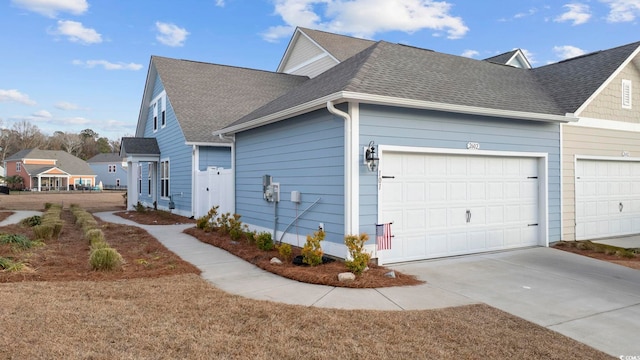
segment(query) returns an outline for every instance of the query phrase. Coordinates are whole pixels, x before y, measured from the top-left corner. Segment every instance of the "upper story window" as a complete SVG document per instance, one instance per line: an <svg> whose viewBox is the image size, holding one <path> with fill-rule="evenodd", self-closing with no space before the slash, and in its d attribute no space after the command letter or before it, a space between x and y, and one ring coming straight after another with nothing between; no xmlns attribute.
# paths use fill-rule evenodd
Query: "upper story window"
<svg viewBox="0 0 640 360"><path fill-rule="evenodd" d="M108 166L108 172L110 173L114 173L118 170L117 169L116 165L110 164Z"/></svg>
<svg viewBox="0 0 640 360"><path fill-rule="evenodd" d="M623 79L622 82L622 108L627 109L631 109L632 107L632 81L630 80Z"/></svg>
<svg viewBox="0 0 640 360"><path fill-rule="evenodd" d="M159 128L165 128L167 120L166 117L166 92L163 91L153 99L150 103L150 112L153 117L153 131L156 132Z"/></svg>
<svg viewBox="0 0 640 360"><path fill-rule="evenodd" d="M21 162L17 161L19 162L16 162L16 172L21 172Z"/></svg>

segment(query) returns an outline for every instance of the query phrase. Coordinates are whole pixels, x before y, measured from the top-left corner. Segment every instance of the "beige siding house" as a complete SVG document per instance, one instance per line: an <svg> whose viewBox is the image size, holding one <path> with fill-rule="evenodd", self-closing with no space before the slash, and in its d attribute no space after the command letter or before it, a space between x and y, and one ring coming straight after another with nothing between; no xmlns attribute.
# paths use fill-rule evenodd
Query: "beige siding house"
<svg viewBox="0 0 640 360"><path fill-rule="evenodd" d="M602 72L601 78L607 77L574 113L579 121L562 125L562 159L563 213L562 240L583 240L627 235L640 233L640 64L639 45L635 43L623 47L591 54L595 66L573 76L591 76L588 71ZM605 70L595 68L600 63Z"/></svg>

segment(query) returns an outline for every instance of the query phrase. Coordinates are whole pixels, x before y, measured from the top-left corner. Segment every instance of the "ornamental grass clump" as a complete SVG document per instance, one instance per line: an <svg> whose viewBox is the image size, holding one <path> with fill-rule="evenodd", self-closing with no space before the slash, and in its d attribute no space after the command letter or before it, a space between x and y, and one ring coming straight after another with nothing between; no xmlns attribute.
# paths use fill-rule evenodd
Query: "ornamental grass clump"
<svg viewBox="0 0 640 360"><path fill-rule="evenodd" d="M20 271L26 266L21 262L12 260L8 258L0 257L0 269L10 272L19 271Z"/></svg>
<svg viewBox="0 0 640 360"><path fill-rule="evenodd" d="M122 256L114 249L109 247L104 247L102 248L98 248L91 250L89 262L92 269L101 271L108 270L114 270L119 269L123 262Z"/></svg>
<svg viewBox="0 0 640 360"><path fill-rule="evenodd" d="M0 244L10 244L17 248L24 250L32 247L35 243L25 236L20 234L0 234Z"/></svg>
<svg viewBox="0 0 640 360"><path fill-rule="evenodd" d="M364 250L364 246L369 237L365 232L359 235L349 235L345 236L345 244L349 250L350 259L346 260L345 263L346 267L352 272L357 275L361 275L363 271L367 268L371 257L369 253Z"/></svg>
<svg viewBox="0 0 640 360"><path fill-rule="evenodd" d="M313 233L313 235L307 235L305 244L301 251L303 258L303 263L312 266L316 266L322 264L323 251L321 245L321 241L323 241L325 237L325 232L320 229Z"/></svg>

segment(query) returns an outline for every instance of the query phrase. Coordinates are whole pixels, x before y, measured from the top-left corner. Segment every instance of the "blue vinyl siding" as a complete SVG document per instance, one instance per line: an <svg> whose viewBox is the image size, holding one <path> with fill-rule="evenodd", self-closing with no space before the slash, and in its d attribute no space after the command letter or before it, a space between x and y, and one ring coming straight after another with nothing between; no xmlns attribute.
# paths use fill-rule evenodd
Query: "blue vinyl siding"
<svg viewBox="0 0 640 360"><path fill-rule="evenodd" d="M231 168L231 147L213 147L199 146L199 166L198 170L205 171L208 167L212 166L221 167L227 169Z"/></svg>
<svg viewBox="0 0 640 360"><path fill-rule="evenodd" d="M278 205L278 231L284 231L286 226L292 222L296 216L296 212L300 213L319 198L319 202L298 220L297 230L303 244L306 235L316 231L320 222L325 223L326 241L342 243L344 235L344 119L332 116L326 111L319 110L308 114L240 133L236 135L236 212L241 215L244 223L271 229L274 223L274 205L263 199L262 176L267 174L272 176L274 182L280 183L280 201ZM293 190L301 192L301 203L297 205L290 201ZM291 227L287 233L295 233L296 227Z"/></svg>
<svg viewBox="0 0 640 360"><path fill-rule="evenodd" d="M373 139L375 144L439 148L465 149L468 142L480 142L482 150L548 153L549 242L560 240L560 138L559 125L550 123L504 119L429 111L425 111L369 105L360 105L360 145L365 146ZM367 171L366 166L360 165L360 232L375 233L374 225L377 220L377 173Z"/></svg>
<svg viewBox="0 0 640 360"><path fill-rule="evenodd" d="M96 184L103 183L104 188L115 188L116 184L116 179L120 179L120 188L125 189L127 185L127 170L123 168L121 162L113 162L109 163L105 162L98 163L90 163L89 165L96 175ZM116 165L116 172L109 172L109 165Z"/></svg>
<svg viewBox="0 0 640 360"><path fill-rule="evenodd" d="M166 101L166 126L161 128L160 123L161 112L159 108L158 115L158 128L154 133L153 126L153 112L149 111L144 133L144 137L156 137L160 148L161 156L161 161L166 160L170 160L170 194L174 194L174 201L176 205L176 209L188 213L192 211L191 201L192 197L192 147L185 144L185 139L177 120L171 104L171 100L167 96ZM141 201L151 202L151 198L148 195L148 167L145 162L142 167L142 184ZM160 164L156 168L158 173L156 177L156 187L158 203L159 207L168 207L168 199L160 197ZM164 89L160 78L156 76L152 99L159 95Z"/></svg>

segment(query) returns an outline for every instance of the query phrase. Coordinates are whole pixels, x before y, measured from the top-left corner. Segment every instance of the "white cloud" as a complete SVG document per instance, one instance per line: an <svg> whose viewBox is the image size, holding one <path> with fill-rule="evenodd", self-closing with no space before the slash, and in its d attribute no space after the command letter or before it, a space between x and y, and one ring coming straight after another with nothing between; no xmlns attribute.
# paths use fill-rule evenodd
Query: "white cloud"
<svg viewBox="0 0 640 360"><path fill-rule="evenodd" d="M522 48L520 49L530 64L534 64L538 62L537 61L535 58L535 54L530 51L526 49L522 49Z"/></svg>
<svg viewBox="0 0 640 360"><path fill-rule="evenodd" d="M175 47L183 46L189 33L186 29L178 27L177 25L169 23L158 22L154 25L156 25L156 29L159 33L155 38L161 43L168 46Z"/></svg>
<svg viewBox="0 0 640 360"><path fill-rule="evenodd" d="M609 6L610 11L607 17L607 21L615 23L618 22L629 22L634 21L636 17L640 16L640 0L600 0Z"/></svg>
<svg viewBox="0 0 640 360"><path fill-rule="evenodd" d="M106 60L89 60L85 61L79 60L73 60L72 63L73 65L82 66L88 68L93 68L97 66L102 66L106 70L129 70L136 71L141 69L144 65L133 63L122 63L124 62L113 63Z"/></svg>
<svg viewBox="0 0 640 360"><path fill-rule="evenodd" d="M68 40L72 42L79 42L85 44L102 43L102 36L98 32L93 29L84 27L82 23L74 21L64 20L59 20L57 29L53 33L58 35L62 35L68 37Z"/></svg>
<svg viewBox="0 0 640 360"><path fill-rule="evenodd" d="M77 105L72 103L62 101L55 104L55 107L62 110L77 110L81 108Z"/></svg>
<svg viewBox="0 0 640 360"><path fill-rule="evenodd" d="M219 7L224 7L225 5L225 1L223 0L216 0L215 5Z"/></svg>
<svg viewBox="0 0 640 360"><path fill-rule="evenodd" d="M567 11L554 19L554 21L559 22L571 21L574 26L586 23L591 17L590 9L588 5L585 4L575 3L563 5L563 7L568 9Z"/></svg>
<svg viewBox="0 0 640 360"><path fill-rule="evenodd" d="M424 0L275 0L275 14L280 16L286 25L271 27L263 34L263 38L268 41L274 41L289 35L296 26L306 27L367 38L373 37L376 33L390 31L400 31L411 33L425 29L446 33L448 38L455 39L463 37L469 29L461 18L450 15L452 5L444 1Z"/></svg>
<svg viewBox="0 0 640 360"><path fill-rule="evenodd" d="M51 113L49 111L45 110L40 110L36 112L31 115L35 118L44 119L49 119L53 117Z"/></svg>
<svg viewBox="0 0 640 360"><path fill-rule="evenodd" d="M555 46L553 47L553 51L557 56L559 58L562 60L575 57L582 55L586 53L585 51L577 47L569 45L565 45L563 46Z"/></svg>
<svg viewBox="0 0 640 360"><path fill-rule="evenodd" d="M76 15L80 15L86 12L89 6L86 0L12 0L12 3L20 7L40 14L52 18L56 17L58 13L66 12Z"/></svg>
<svg viewBox="0 0 640 360"><path fill-rule="evenodd" d="M528 10L528 11L515 14L514 17L516 19L522 18L534 15L535 14L538 12L538 9L534 8L532 8Z"/></svg>
<svg viewBox="0 0 640 360"><path fill-rule="evenodd" d="M479 55L479 52L475 50L465 50L461 55L461 56L470 58L474 58L474 57Z"/></svg>
<svg viewBox="0 0 640 360"><path fill-rule="evenodd" d="M14 89L5 90L0 88L0 102L16 102L31 106L35 106L36 104L35 100L30 99L28 95L20 93L18 90Z"/></svg>

